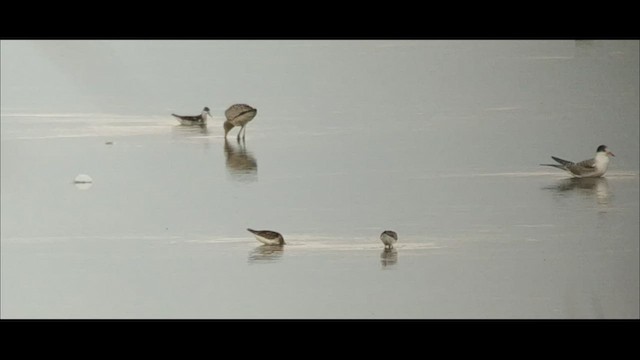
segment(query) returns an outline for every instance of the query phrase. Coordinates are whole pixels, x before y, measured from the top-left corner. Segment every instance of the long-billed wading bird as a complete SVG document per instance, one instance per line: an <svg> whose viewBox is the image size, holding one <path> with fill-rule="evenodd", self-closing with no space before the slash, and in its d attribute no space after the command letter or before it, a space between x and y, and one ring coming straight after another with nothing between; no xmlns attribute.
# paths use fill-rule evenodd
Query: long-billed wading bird
<svg viewBox="0 0 640 360"><path fill-rule="evenodd" d="M225 138L231 129L237 126L241 127L238 133L237 138L238 142L240 140L240 136L242 133L242 139L244 140L246 132L246 127L247 123L251 121L255 117L257 113L257 109L245 104L234 104L228 108L225 112L226 120L223 125L225 133Z"/></svg>
<svg viewBox="0 0 640 360"><path fill-rule="evenodd" d="M280 233L274 231L266 230L255 230L247 228L248 231L254 234L257 240L267 245L284 245L285 243L283 237Z"/></svg>
<svg viewBox="0 0 640 360"><path fill-rule="evenodd" d="M398 241L398 237L396 231L386 230L382 232L380 236L380 240L382 241L385 246L385 248L389 248L389 249L393 248L393 245Z"/></svg>
<svg viewBox="0 0 640 360"><path fill-rule="evenodd" d="M208 107L204 107L202 111L201 115L186 116L174 114L172 113L171 115L177 118L179 122L183 125L202 125L207 123L207 115L211 117L210 109Z"/></svg>
<svg viewBox="0 0 640 360"><path fill-rule="evenodd" d="M604 175L607 170L610 158L616 156L608 149L606 145L600 145L597 149L596 157L576 163L553 156L550 157L560 164L539 164L542 166L551 166L566 171L573 176L579 178L585 178L600 177Z"/></svg>

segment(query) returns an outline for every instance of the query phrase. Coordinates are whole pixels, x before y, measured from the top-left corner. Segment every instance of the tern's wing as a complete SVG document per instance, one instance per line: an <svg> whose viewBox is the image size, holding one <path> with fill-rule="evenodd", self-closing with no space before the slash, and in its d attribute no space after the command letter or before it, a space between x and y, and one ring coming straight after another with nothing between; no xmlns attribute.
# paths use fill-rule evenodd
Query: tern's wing
<svg viewBox="0 0 640 360"><path fill-rule="evenodd" d="M587 168L595 169L595 162L596 164L595 158L591 158L593 159L584 160L574 165L579 166Z"/></svg>
<svg viewBox="0 0 640 360"><path fill-rule="evenodd" d="M595 170L596 170L595 163L595 159L588 159L575 164L568 165L566 166L568 170L572 173L576 175L585 175L591 173Z"/></svg>
<svg viewBox="0 0 640 360"><path fill-rule="evenodd" d="M574 163L570 161L566 160L553 156L551 156L551 158L560 164L564 166L573 165Z"/></svg>

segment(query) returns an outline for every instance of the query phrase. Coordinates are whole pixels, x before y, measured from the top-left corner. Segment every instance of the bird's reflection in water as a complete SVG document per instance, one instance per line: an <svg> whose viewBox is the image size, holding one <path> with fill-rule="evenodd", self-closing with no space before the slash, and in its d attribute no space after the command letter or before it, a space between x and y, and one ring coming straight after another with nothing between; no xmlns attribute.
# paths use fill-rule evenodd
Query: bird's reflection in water
<svg viewBox="0 0 640 360"><path fill-rule="evenodd" d="M560 180L554 185L546 187L544 189L556 191L559 194L563 195L571 192L575 192L582 196L591 198L595 197L598 203L604 205L609 204L611 199L611 194L607 179L604 177L599 177L597 178L569 178Z"/></svg>
<svg viewBox="0 0 640 360"><path fill-rule="evenodd" d="M180 142L188 142L203 143L204 149L208 150L210 145L209 142L209 131L206 124L195 124L193 125L177 125L173 127L172 132L172 138Z"/></svg>
<svg viewBox="0 0 640 360"><path fill-rule="evenodd" d="M261 245L252 250L249 255L248 259L249 263L269 263L274 262L280 260L283 254L284 249L284 245Z"/></svg>
<svg viewBox="0 0 640 360"><path fill-rule="evenodd" d="M257 181L257 161L251 153L246 148L245 141L239 141L236 146L225 139L224 147L224 151L226 159L226 164L227 170L232 179L241 182L250 182Z"/></svg>
<svg viewBox="0 0 640 360"><path fill-rule="evenodd" d="M173 133L180 136L184 136L188 137L195 136L205 136L209 134L209 131L206 124L196 124L192 125L177 125L173 127Z"/></svg>
<svg viewBox="0 0 640 360"><path fill-rule="evenodd" d="M386 248L381 252L380 256L382 268L385 269L390 268L396 265L398 260L398 254L396 249L394 248Z"/></svg>

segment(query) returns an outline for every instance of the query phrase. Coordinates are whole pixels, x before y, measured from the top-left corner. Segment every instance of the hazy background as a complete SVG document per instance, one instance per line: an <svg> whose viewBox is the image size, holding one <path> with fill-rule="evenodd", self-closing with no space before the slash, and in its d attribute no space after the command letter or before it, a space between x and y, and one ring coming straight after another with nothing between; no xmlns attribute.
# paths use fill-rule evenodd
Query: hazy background
<svg viewBox="0 0 640 360"><path fill-rule="evenodd" d="M617 161L638 169L638 41L249 41L2 41L2 113L40 112L49 113L107 113L146 115L164 115L172 112L197 114L207 104L219 117L231 103L245 102L257 107L261 115L290 120L304 129L332 129L358 133L377 128L393 139L419 130L425 133L416 150L439 154L447 149L446 161L469 165L482 163L489 158L498 163L507 149L524 163L537 163L552 152L570 158L589 155L597 145L604 143L615 149L622 147L625 155ZM446 132L429 132L439 122L447 122ZM452 151L451 143L459 145L460 151Z"/></svg>
<svg viewBox="0 0 640 360"><path fill-rule="evenodd" d="M631 41L113 41L1 41L1 153L2 317L182 317L439 318L460 317L483 318L637 318L639 305L638 195L639 143L639 41ZM616 154L604 179L572 183L559 169L539 167L553 155L577 161L592 157L599 144L606 144ZM246 145L236 143L234 129L225 143L222 134L223 111L232 103L246 103L258 108L258 116L247 126ZM244 229L248 227L282 231L288 244L284 249L265 249ZM214 117L206 129L180 126L169 114L197 115L207 105ZM396 253L384 253L378 235L385 229L397 230L400 237ZM71 183L78 173L91 174L95 183L84 191Z"/></svg>

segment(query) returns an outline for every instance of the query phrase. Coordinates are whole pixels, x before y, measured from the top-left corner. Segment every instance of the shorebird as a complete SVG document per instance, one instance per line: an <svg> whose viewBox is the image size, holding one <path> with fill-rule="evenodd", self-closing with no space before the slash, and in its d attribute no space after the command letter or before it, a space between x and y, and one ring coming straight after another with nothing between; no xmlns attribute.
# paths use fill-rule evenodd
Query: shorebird
<svg viewBox="0 0 640 360"><path fill-rule="evenodd" d="M255 230L247 228L248 231L254 234L257 240L267 245L284 245L285 243L283 238L281 234L277 232L268 230Z"/></svg>
<svg viewBox="0 0 640 360"><path fill-rule="evenodd" d="M393 231L389 230L383 231L380 237L380 239L383 243L385 246L385 248L389 248L389 249L393 248L393 244L397 243L398 238L397 233Z"/></svg>
<svg viewBox="0 0 640 360"><path fill-rule="evenodd" d="M175 114L172 113L172 116L176 117L181 124L183 125L187 125L206 124L207 120L207 114L210 118L211 117L210 110L208 107L204 107L203 111L202 111L201 115L188 116L184 116Z"/></svg>
<svg viewBox="0 0 640 360"><path fill-rule="evenodd" d="M238 133L237 138L238 142L240 139L240 134L242 134L242 139L244 139L246 132L246 124L252 120L257 114L257 109L245 104L234 104L225 111L225 115L227 120L223 123L225 134L225 138L231 129L237 126L241 127Z"/></svg>
<svg viewBox="0 0 640 360"><path fill-rule="evenodd" d="M573 176L579 178L585 178L600 177L604 175L607 169L611 157L615 156L607 147L606 145L600 145L597 149L596 157L576 163L552 156L550 157L560 164L539 164L542 166L549 166L564 170L571 174Z"/></svg>

